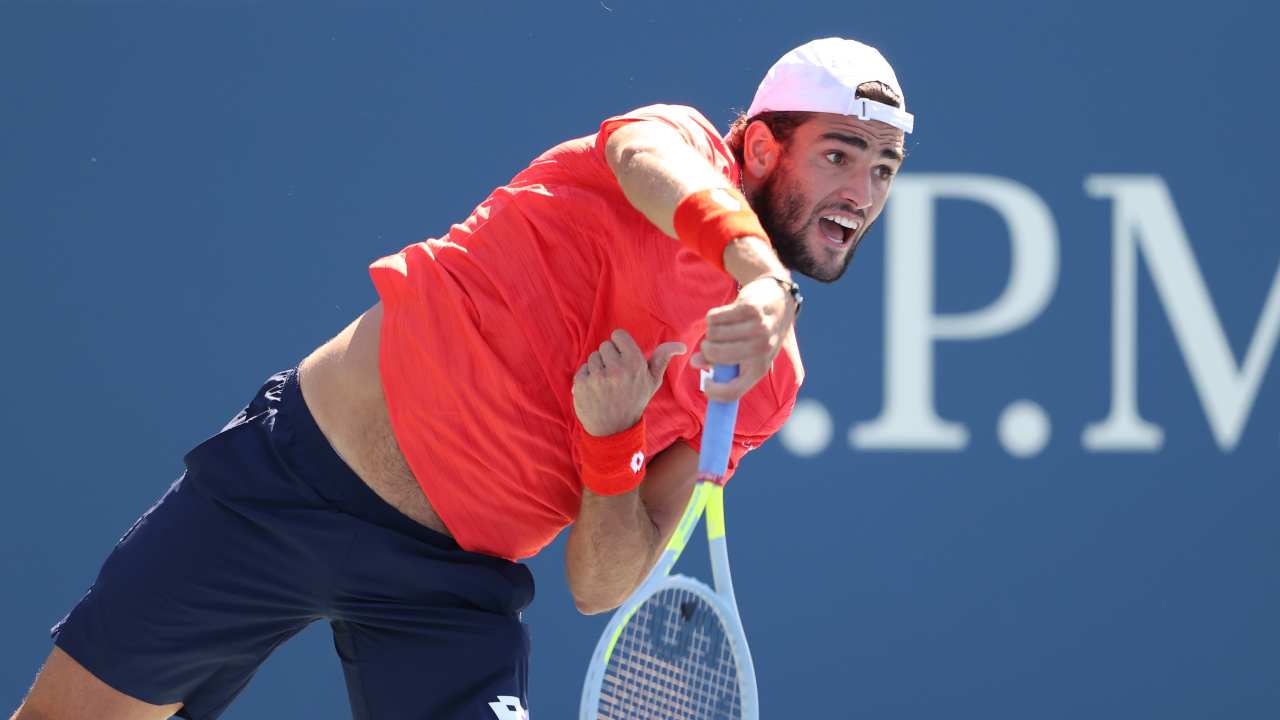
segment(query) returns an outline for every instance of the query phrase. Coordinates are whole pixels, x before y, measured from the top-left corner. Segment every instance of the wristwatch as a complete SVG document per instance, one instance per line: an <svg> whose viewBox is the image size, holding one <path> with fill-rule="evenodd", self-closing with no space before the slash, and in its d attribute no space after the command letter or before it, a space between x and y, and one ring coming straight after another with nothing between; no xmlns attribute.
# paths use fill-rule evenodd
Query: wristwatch
<svg viewBox="0 0 1280 720"><path fill-rule="evenodd" d="M801 293L799 284L794 281L784 279L774 275L766 275L762 276L773 280L779 284L789 295L795 304L795 308L794 317L798 317L803 304L804 299Z"/></svg>

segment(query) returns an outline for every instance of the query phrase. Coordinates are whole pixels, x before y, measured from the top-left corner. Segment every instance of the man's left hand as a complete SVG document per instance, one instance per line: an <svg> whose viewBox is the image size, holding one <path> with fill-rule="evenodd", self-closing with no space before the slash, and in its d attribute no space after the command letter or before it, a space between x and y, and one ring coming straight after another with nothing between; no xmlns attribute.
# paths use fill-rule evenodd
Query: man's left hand
<svg viewBox="0 0 1280 720"><path fill-rule="evenodd" d="M636 424L641 419L644 410L661 383L671 358L688 350L683 343L669 342L659 345L647 360L630 334L623 329L618 329L592 353L574 376L572 389L575 411L585 431L592 436L605 436L620 432Z"/></svg>

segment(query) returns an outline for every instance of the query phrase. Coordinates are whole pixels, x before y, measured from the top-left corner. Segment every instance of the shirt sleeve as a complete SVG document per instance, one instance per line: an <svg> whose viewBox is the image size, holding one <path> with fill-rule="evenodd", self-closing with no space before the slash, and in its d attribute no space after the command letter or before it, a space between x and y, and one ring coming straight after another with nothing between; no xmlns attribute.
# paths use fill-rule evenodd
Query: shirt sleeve
<svg viewBox="0 0 1280 720"><path fill-rule="evenodd" d="M602 124L596 137L595 148L602 157L609 137L622 126L637 122L658 122L675 129L687 143L704 157L720 172L732 182L736 182L736 163L730 150L714 126L700 113L690 106L656 104L637 109L627 113L606 119Z"/></svg>

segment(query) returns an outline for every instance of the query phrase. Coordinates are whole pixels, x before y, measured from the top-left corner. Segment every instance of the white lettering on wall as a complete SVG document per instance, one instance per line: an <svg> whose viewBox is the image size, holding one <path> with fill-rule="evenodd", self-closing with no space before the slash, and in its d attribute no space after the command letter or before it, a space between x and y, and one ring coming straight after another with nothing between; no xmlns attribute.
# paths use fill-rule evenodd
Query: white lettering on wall
<svg viewBox="0 0 1280 720"><path fill-rule="evenodd" d="M1084 448L1096 451L1156 451L1163 445L1163 429L1139 415L1137 406L1136 317L1137 295L1137 259L1139 252L1145 261L1219 448L1230 452L1239 440L1280 334L1280 271L1278 267L1241 367L1237 365L1166 184L1160 177L1147 175L1093 175L1086 178L1084 187L1089 196L1113 200L1111 407L1106 419L1087 425L1081 438Z"/></svg>
<svg viewBox="0 0 1280 720"><path fill-rule="evenodd" d="M878 418L852 426L848 441L857 449L896 450L961 450L968 445L968 429L964 424L942 419L935 411L933 347L938 340L973 341L1009 333L1037 318L1056 290L1059 259L1057 230L1048 207L1030 188L1010 180L992 176L957 174L914 174L898 177L887 212L885 351L885 403ZM1008 226L1012 253L1009 280L1001 295L988 306L967 313L935 314L934 293L935 203L942 199L981 202L998 212Z"/></svg>

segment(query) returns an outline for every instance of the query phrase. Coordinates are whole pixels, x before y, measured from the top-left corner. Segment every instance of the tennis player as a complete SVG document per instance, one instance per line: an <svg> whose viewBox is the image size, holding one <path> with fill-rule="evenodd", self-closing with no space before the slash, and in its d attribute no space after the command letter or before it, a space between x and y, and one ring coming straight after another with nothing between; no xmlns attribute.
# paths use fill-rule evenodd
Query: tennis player
<svg viewBox="0 0 1280 720"><path fill-rule="evenodd" d="M912 122L894 72L877 50L851 40L828 38L791 50L766 74L750 107L723 138L703 116L689 107L653 105L605 121L597 134L556 145L490 196L444 237L417 243L371 264L380 302L292 369L272 376L226 427L185 455L185 472L121 539L84 597L52 630L55 646L16 719L216 718L274 649L314 620L329 620L355 718L526 718L528 637L520 616L535 592L524 558L534 555L570 525L565 570L578 610L593 614L619 605L651 567L690 495L706 399L742 399L730 468L779 429L791 411L804 373L792 328L801 300L792 272L826 282L839 278L886 201ZM712 363L739 364L740 378L721 385L706 380Z"/></svg>

